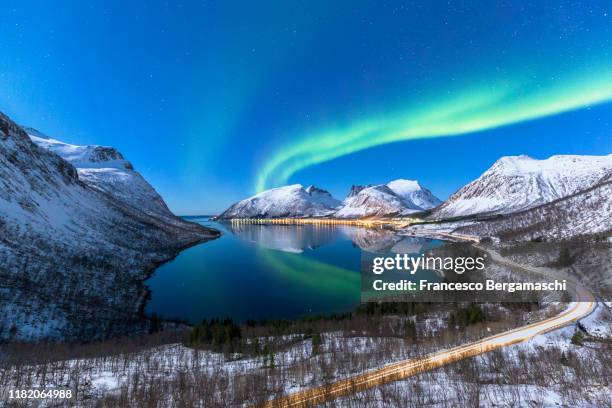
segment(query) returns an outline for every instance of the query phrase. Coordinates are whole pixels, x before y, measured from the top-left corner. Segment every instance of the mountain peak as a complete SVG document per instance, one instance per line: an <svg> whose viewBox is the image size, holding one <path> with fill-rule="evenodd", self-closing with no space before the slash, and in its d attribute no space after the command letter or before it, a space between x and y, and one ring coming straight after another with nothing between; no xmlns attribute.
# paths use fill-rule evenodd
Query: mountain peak
<svg viewBox="0 0 612 408"><path fill-rule="evenodd" d="M352 185L350 190L346 198L346 199L356 196L359 192L365 188L370 187L372 186L369 184L365 186L361 185Z"/></svg>
<svg viewBox="0 0 612 408"><path fill-rule="evenodd" d="M36 129L31 127L25 126L21 126L21 127L28 135L37 137L41 139L50 139L50 137Z"/></svg>
<svg viewBox="0 0 612 408"><path fill-rule="evenodd" d="M222 219L241 218L253 218L310 217L321 217L331 215L339 206L340 202L332 197L330 193L324 190L312 185L305 189L300 183L271 189L261 192L253 196L235 203L222 213L218 218Z"/></svg>
<svg viewBox="0 0 612 408"><path fill-rule="evenodd" d="M54 153L75 167L80 180L93 187L103 191L118 199L150 214L160 215L165 218L173 216L162 198L155 190L133 167L115 147L92 145L87 146L73 145L52 138L32 128L25 128L30 140L43 149Z"/></svg>
<svg viewBox="0 0 612 408"><path fill-rule="evenodd" d="M422 187L418 181L416 180L400 179L396 179L386 184L391 188L398 188L416 190L422 189Z"/></svg>
<svg viewBox="0 0 612 408"><path fill-rule="evenodd" d="M326 195L331 197L331 194L326 190L319 188L314 185L311 185L305 189L306 193L310 194L308 195L319 194Z"/></svg>
<svg viewBox="0 0 612 408"><path fill-rule="evenodd" d="M578 155L553 155L546 159L538 159L525 155L517 156L504 156L497 160L487 172L502 172L506 174L522 174L547 172L562 173L565 166L570 166L576 171L583 173L588 173L603 167L608 166L612 158L612 155L602 156Z"/></svg>
<svg viewBox="0 0 612 408"><path fill-rule="evenodd" d="M114 147L94 145L75 145L63 142L52 138L32 128L26 128L26 131L31 140L40 147L55 153L78 168L112 168L133 170L132 164L124 159L123 155Z"/></svg>
<svg viewBox="0 0 612 408"><path fill-rule="evenodd" d="M403 199L407 207L418 210L427 210L435 207L443 203L427 189L422 186L418 180L397 179L388 183L387 186L396 194Z"/></svg>
<svg viewBox="0 0 612 408"><path fill-rule="evenodd" d="M334 214L339 218L352 218L377 217L407 215L407 214L420 211L415 208L410 208L405 201L390 188L386 185L382 184L362 188L356 193L357 189L353 187L344 202L344 206Z"/></svg>

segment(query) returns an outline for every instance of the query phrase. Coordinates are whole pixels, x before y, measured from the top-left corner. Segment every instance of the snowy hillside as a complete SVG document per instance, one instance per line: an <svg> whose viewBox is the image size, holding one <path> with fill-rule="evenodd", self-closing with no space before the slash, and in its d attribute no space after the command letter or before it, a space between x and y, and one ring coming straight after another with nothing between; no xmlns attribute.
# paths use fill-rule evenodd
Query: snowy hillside
<svg viewBox="0 0 612 408"><path fill-rule="evenodd" d="M484 213L495 214L504 214L524 210L562 198L591 187L612 173L612 155L604 156L589 156L565 155L553 156L545 160L537 160L524 155L503 157L477 179L457 191L443 204L434 210L432 217L436 219Z"/></svg>
<svg viewBox="0 0 612 408"><path fill-rule="evenodd" d="M345 199L356 196L359 192L365 188L373 186L371 185L363 186L361 185L352 185L350 190L348 194Z"/></svg>
<svg viewBox="0 0 612 408"><path fill-rule="evenodd" d="M353 186L343 203L343 207L333 215L336 217L343 218L380 217L391 216L404 216L432 208L442 203L430 191L422 187L418 181L399 179L384 185L380 185L364 187L358 186Z"/></svg>
<svg viewBox="0 0 612 408"><path fill-rule="evenodd" d="M406 215L420 211L420 209L411 203L409 205L398 195L386 185L378 185L364 188L356 194L346 198L343 203L343 207L334 214L334 217L351 219L352 218L373 217L396 216Z"/></svg>
<svg viewBox="0 0 612 408"><path fill-rule="evenodd" d="M387 186L395 193L402 198L409 208L415 207L422 210L427 210L435 207L441 204L443 202L436 197L427 189L422 186L418 181L414 180L397 179L388 183Z"/></svg>
<svg viewBox="0 0 612 408"><path fill-rule="evenodd" d="M73 165L53 152L35 145L22 128L0 113L0 339L27 340L86 340L146 329L146 324L139 312L147 295L143 281L157 264L172 258L184 247L216 237L218 232L173 217L155 217L115 197L87 184ZM91 163L110 161L118 164L123 158L111 151L85 148L73 150L75 163L85 159Z"/></svg>
<svg viewBox="0 0 612 408"><path fill-rule="evenodd" d="M173 217L161 196L154 189L115 148L103 146L79 146L65 143L51 138L32 128L25 128L32 141L37 145L53 152L72 164L77 170L80 179L89 185L112 195L118 199L146 212L165 217Z"/></svg>
<svg viewBox="0 0 612 408"><path fill-rule="evenodd" d="M500 237L503 240L526 240L539 239L547 241L554 241L596 237L603 238L612 236L612 178L608 177L607 179L587 189L566 197L526 210L502 216L493 220L476 223L472 225L459 228L456 232L469 235Z"/></svg>
<svg viewBox="0 0 612 408"><path fill-rule="evenodd" d="M330 215L339 207L341 203L332 197L330 193L314 186L309 186L305 190L301 184L296 184L268 190L234 204L217 217L220 219L243 218L316 217L321 217Z"/></svg>

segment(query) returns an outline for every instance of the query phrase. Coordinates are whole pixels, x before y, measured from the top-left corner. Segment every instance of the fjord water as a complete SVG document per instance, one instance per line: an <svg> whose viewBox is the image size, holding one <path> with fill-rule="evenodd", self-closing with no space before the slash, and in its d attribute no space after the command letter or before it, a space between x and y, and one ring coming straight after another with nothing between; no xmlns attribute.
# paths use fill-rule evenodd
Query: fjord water
<svg viewBox="0 0 612 408"><path fill-rule="evenodd" d="M349 312L360 303L361 278L359 269L362 250L383 254L394 248L405 251L407 245L412 253L435 243L429 240L401 237L391 231L341 226L236 224L215 222L206 217L193 217L189 220L220 230L223 234L220 238L185 250L175 259L161 266L146 283L151 290L151 299L146 306L146 313L196 323L205 318L230 317L237 321L268 319L294 318L302 316Z"/></svg>

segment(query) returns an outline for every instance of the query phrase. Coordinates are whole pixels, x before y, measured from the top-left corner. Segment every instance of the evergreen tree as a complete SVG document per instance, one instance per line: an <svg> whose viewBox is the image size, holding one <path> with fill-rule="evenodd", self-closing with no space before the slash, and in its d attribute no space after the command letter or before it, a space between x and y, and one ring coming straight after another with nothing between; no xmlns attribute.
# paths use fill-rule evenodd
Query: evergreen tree
<svg viewBox="0 0 612 408"><path fill-rule="evenodd" d="M315 355L319 353L322 342L322 338L320 334L320 333L317 332L312 334L311 340L312 344L312 351L313 355Z"/></svg>
<svg viewBox="0 0 612 408"><path fill-rule="evenodd" d="M571 339L571 343L578 346L582 346L583 345L584 335L579 329L576 329Z"/></svg>

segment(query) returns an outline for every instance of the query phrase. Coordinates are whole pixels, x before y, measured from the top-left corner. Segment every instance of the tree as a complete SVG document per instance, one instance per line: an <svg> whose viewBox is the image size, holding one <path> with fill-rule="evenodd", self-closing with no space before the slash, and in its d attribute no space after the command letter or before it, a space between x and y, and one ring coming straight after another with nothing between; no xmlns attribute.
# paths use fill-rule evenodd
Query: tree
<svg viewBox="0 0 612 408"><path fill-rule="evenodd" d="M566 267L572 265L573 261L569 249L570 248L564 247L560 249L560 251L559 256L557 261L557 265L560 267Z"/></svg>
<svg viewBox="0 0 612 408"><path fill-rule="evenodd" d="M480 306L475 304L471 304L466 308L460 308L450 313L449 318L449 326L466 326L470 325L484 321L486 317L483 311Z"/></svg>
<svg viewBox="0 0 612 408"><path fill-rule="evenodd" d="M322 339L321 334L317 332L312 334L311 340L312 344L312 351L313 355L315 355L319 353L321 344L322 344Z"/></svg>
<svg viewBox="0 0 612 408"><path fill-rule="evenodd" d="M269 358L269 363L268 365L270 369L274 369L275 367L274 353L271 349L269 352L268 360Z"/></svg>
<svg viewBox="0 0 612 408"><path fill-rule="evenodd" d="M584 335L579 329L576 329L571 339L571 343L577 346L581 346L583 345Z"/></svg>
<svg viewBox="0 0 612 408"><path fill-rule="evenodd" d="M153 313L151 316L150 321L149 333L155 333L160 331L162 327L161 321L157 313Z"/></svg>
<svg viewBox="0 0 612 408"><path fill-rule="evenodd" d="M263 366L266 367L266 366L271 369L275 369L274 353L271 347L266 343L263 348Z"/></svg>

